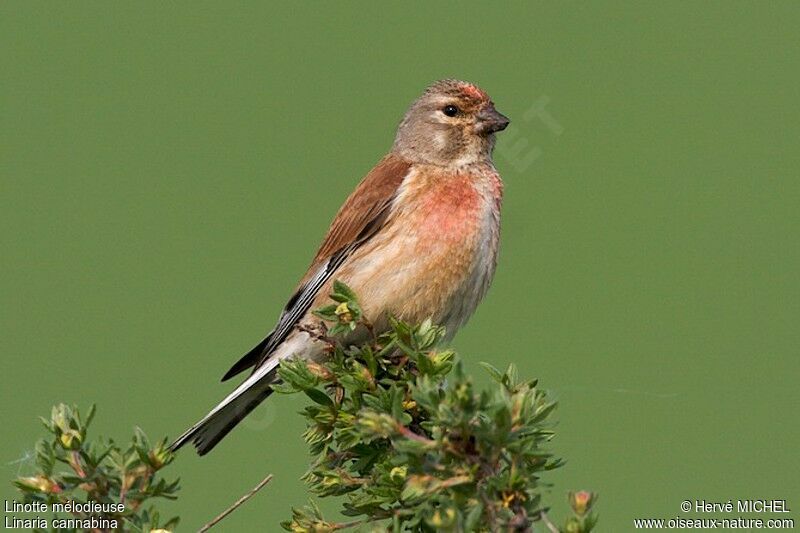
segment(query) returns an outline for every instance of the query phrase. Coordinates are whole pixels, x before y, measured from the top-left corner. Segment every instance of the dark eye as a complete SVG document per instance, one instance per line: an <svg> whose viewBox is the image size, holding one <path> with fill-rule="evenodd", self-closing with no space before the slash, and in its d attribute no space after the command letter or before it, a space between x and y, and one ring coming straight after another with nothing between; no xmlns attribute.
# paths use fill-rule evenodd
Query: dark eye
<svg viewBox="0 0 800 533"><path fill-rule="evenodd" d="M442 111L446 116L453 117L457 115L459 111L459 110L456 106L452 105L446 105L442 110Z"/></svg>

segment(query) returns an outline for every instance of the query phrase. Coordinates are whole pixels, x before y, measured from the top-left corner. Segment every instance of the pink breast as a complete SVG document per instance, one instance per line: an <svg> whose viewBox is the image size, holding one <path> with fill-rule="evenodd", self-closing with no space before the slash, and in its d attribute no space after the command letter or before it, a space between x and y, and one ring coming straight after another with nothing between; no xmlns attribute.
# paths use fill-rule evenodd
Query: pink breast
<svg viewBox="0 0 800 533"><path fill-rule="evenodd" d="M475 233L481 215L481 196L467 178L457 177L442 180L426 190L419 199L419 209L415 215L421 218L420 223L430 233L433 241L444 239L450 241L462 241Z"/></svg>

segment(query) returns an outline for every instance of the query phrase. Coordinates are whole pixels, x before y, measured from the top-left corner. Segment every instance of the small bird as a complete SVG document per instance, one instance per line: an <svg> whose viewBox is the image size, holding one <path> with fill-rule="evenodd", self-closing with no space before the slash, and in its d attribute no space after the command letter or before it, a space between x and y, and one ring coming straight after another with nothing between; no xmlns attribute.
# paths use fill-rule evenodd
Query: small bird
<svg viewBox="0 0 800 533"><path fill-rule="evenodd" d="M312 332L319 330L320 322L311 312L327 303L334 279L351 286L376 333L388 330L390 316L415 324L428 318L446 328L446 339L450 339L472 314L493 280L497 259L503 184L492 160L496 133L505 129L510 120L496 110L488 94L470 82L448 79L433 83L410 107L398 127L392 149L363 179L337 213L306 274L284 308L274 329L226 372L222 382L252 367L252 373L211 411L170 445L173 452L191 440L201 456L209 451L271 393L280 361L290 356L319 361L326 357L326 342ZM343 341L356 344L359 328Z"/></svg>

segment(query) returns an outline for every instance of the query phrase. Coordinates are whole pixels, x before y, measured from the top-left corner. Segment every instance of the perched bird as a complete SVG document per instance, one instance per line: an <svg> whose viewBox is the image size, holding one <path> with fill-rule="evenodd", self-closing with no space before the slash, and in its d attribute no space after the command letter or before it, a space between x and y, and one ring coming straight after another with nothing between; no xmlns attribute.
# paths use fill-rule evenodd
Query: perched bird
<svg viewBox="0 0 800 533"><path fill-rule="evenodd" d="M492 160L496 133L506 128L510 120L496 110L487 93L471 83L447 79L432 84L409 108L398 128L392 149L365 177L341 207L308 270L282 312L275 328L224 375L224 381L253 366L252 374L170 446L175 451L190 440L201 456L213 448L227 433L270 394L280 360L295 356L317 361L325 356L326 343L313 333L321 322L311 312L327 303L334 279L348 284L358 296L363 312L378 332L388 329L389 315L415 324L431 317L433 322L445 326L449 338L467 321L486 292L495 273L503 185ZM345 342L358 342L358 328Z"/></svg>

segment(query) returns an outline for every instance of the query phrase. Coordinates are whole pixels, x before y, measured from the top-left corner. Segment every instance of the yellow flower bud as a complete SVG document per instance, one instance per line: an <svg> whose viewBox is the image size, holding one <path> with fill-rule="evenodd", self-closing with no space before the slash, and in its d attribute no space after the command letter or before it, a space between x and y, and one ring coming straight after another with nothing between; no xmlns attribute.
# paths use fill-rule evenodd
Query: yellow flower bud
<svg viewBox="0 0 800 533"><path fill-rule="evenodd" d="M571 507L578 516L584 516L591 508L595 495L591 492L582 490L575 492L569 492L569 502Z"/></svg>
<svg viewBox="0 0 800 533"><path fill-rule="evenodd" d="M406 465L401 467L394 467L390 472L390 477L393 481L398 482L405 480L407 473L407 469Z"/></svg>
<svg viewBox="0 0 800 533"><path fill-rule="evenodd" d="M81 443L81 436L79 432L75 430L69 429L60 434L59 439L63 447L70 450L79 448Z"/></svg>
<svg viewBox="0 0 800 533"><path fill-rule="evenodd" d="M336 307L335 314L338 316L341 323L350 323L353 319L353 315L346 302L343 302Z"/></svg>
<svg viewBox="0 0 800 533"><path fill-rule="evenodd" d="M581 533L582 529L581 525L578 519L572 517L568 519L566 524L565 531L567 533Z"/></svg>
<svg viewBox="0 0 800 533"><path fill-rule="evenodd" d="M50 479L40 475L40 476L18 478L18 482L25 486L43 493L59 493L62 489L57 483Z"/></svg>

